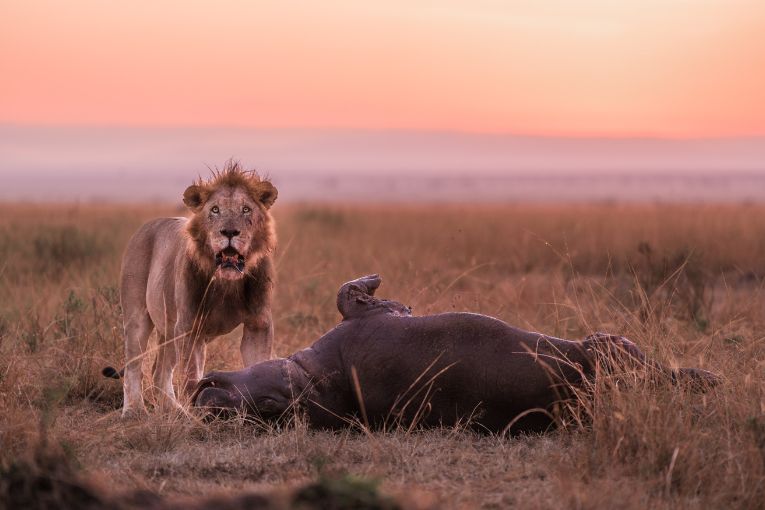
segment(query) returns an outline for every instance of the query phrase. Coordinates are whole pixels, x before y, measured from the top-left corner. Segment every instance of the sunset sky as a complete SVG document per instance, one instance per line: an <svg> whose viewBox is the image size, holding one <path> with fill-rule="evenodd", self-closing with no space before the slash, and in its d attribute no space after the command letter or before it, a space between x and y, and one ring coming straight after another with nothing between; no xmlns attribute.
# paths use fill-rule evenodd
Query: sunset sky
<svg viewBox="0 0 765 510"><path fill-rule="evenodd" d="M358 2L354 1L259 2L246 0L149 2L0 0L0 123L34 125L221 126L271 128L403 129L575 136L723 137L765 135L765 0L618 0L506 1L470 0Z"/></svg>

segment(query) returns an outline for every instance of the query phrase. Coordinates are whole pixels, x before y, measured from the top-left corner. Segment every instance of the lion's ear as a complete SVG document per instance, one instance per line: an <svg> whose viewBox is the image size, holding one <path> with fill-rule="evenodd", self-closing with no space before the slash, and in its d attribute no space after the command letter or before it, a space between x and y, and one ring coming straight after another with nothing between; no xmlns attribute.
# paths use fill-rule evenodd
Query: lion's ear
<svg viewBox="0 0 765 510"><path fill-rule="evenodd" d="M258 199L268 210L272 206L278 196L278 192L275 186L269 181L263 181L258 183L256 191Z"/></svg>
<svg viewBox="0 0 765 510"><path fill-rule="evenodd" d="M205 202L207 198L207 191L202 186L196 185L190 185L184 192L183 197L183 201L186 206L193 210L198 210Z"/></svg>

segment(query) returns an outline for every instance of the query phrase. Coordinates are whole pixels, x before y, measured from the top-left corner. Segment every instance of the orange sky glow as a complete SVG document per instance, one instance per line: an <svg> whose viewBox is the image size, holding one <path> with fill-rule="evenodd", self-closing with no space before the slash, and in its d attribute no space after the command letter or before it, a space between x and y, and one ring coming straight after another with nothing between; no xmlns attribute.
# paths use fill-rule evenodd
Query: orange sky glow
<svg viewBox="0 0 765 510"><path fill-rule="evenodd" d="M218 126L437 130L584 136L657 136L676 137L765 135L765 0L741 0L415 1L363 2L328 0L322 2L194 1L137 2L0 0L0 124L42 124Z"/></svg>

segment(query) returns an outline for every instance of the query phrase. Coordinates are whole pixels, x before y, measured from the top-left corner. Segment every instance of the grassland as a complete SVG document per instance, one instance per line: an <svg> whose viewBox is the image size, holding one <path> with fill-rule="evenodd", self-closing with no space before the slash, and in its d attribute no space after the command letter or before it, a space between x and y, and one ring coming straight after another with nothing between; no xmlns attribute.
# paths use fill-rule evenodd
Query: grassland
<svg viewBox="0 0 765 510"><path fill-rule="evenodd" d="M396 431L374 434L313 432L300 423L266 431L238 422L204 424L181 415L154 414L144 421L123 422L119 416L121 386L100 376L101 366L122 362L121 314L116 286L121 252L132 232L147 218L183 213L170 207L0 204L0 464L5 468L47 450L72 465L78 476L111 493L145 489L173 498L249 491L282 492L318 477L356 476L379 481L382 490L412 508L503 508L513 504L527 508L764 508L765 493L765 205L646 205L348 206L276 205L280 243L276 256L278 275L275 310L277 353L283 356L311 343L339 320L333 299L340 283L364 273L379 272L385 280L379 294L410 304L418 314L463 309L493 315L524 328L576 339L596 330L624 333L664 363L709 368L722 376L725 384L703 395L649 384L599 386L586 423L542 436L507 438L475 435L462 430ZM239 368L236 332L210 345L208 369Z"/></svg>

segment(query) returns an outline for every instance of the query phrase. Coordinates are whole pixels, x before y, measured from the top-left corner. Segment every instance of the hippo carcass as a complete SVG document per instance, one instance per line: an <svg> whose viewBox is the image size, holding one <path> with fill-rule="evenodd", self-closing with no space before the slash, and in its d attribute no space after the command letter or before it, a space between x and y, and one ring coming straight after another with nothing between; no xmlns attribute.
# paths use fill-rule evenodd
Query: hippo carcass
<svg viewBox="0 0 765 510"><path fill-rule="evenodd" d="M578 342L517 329L495 318L473 313L449 313L414 317L407 306L373 296L382 279L372 274L344 284L338 292L337 305L344 320L309 347L285 358L261 362L239 371L210 373L201 380L192 398L195 405L220 413L236 410L266 420L283 417L295 409L303 409L311 426L322 428L347 427L353 420L373 428L394 424L429 426L451 426L462 422L480 430L511 433L543 431L555 424L555 405L572 396L571 389L594 375L598 358L611 366L629 361L633 366L650 367L668 375L672 381L684 378L703 384L714 384L717 376L699 369L672 370L648 359L633 343L620 336L598 333Z"/></svg>

